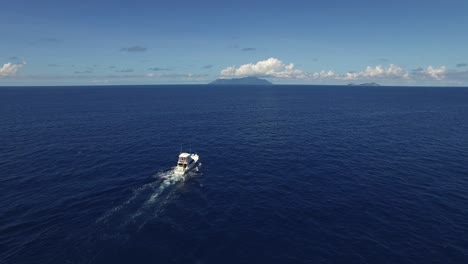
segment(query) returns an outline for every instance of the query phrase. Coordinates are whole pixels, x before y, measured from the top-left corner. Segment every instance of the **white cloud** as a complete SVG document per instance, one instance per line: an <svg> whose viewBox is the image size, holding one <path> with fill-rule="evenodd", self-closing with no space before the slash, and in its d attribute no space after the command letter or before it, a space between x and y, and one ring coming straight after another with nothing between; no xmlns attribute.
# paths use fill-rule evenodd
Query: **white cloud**
<svg viewBox="0 0 468 264"><path fill-rule="evenodd" d="M301 70L295 69L294 63L286 64L280 60L275 58L270 58L266 60L260 61L254 64L252 63L242 65L237 68L235 66L231 66L226 68L221 71L221 77L240 77L253 76L262 77L285 78L303 78L304 76Z"/></svg>
<svg viewBox="0 0 468 264"><path fill-rule="evenodd" d="M377 78L382 79L409 79L409 73L400 67L391 63L388 67L386 67L379 65L374 67L368 66L363 71L359 72L349 72L343 75L340 79L348 80L367 79Z"/></svg>
<svg viewBox="0 0 468 264"><path fill-rule="evenodd" d="M4 64L2 68L0 68L0 78L4 77L13 76L18 72L18 70L26 64L25 62L18 64L8 63Z"/></svg>
<svg viewBox="0 0 468 264"><path fill-rule="evenodd" d="M387 81L391 83L410 82L421 81L426 82L430 80L437 81L466 80L468 72L448 71L445 66L436 67L430 66L424 69L420 68L416 70L409 71L397 65L393 64L386 66L379 65L375 66L368 66L360 71L349 71L345 73L338 73L333 70L314 72L305 72L296 68L293 63L287 64L278 59L272 58L254 63L245 64L238 67L232 66L225 68L220 73L221 77L241 77L252 76L279 79L300 79L305 81L309 80L326 81L374 81Z"/></svg>
<svg viewBox="0 0 468 264"><path fill-rule="evenodd" d="M317 80L320 79L333 79L337 77L337 74L333 71L331 70L327 71L321 70L323 71L311 73L305 74L306 77L304 78L309 78Z"/></svg>
<svg viewBox="0 0 468 264"><path fill-rule="evenodd" d="M446 67L444 66L437 68L435 68L431 66L430 66L426 68L428 69L423 70L422 73L429 77L430 77L437 80L441 80L445 78L446 72Z"/></svg>
<svg viewBox="0 0 468 264"><path fill-rule="evenodd" d="M269 58L269 59L253 63L245 64L238 67L232 66L226 68L221 71L221 77L240 77L251 76L289 79L336 80L382 79L410 79L410 74L402 68L396 65L392 64L386 67L380 65L375 67L369 66L362 71L358 72L348 72L344 74L339 74L332 70L316 72L303 72L302 70L296 69L294 63L286 64L275 58Z"/></svg>

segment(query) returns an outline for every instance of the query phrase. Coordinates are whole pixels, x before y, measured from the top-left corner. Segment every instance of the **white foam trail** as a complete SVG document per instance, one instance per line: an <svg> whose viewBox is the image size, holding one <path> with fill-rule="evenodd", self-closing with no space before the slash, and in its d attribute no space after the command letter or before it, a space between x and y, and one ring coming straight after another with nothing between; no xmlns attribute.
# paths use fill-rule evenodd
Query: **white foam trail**
<svg viewBox="0 0 468 264"><path fill-rule="evenodd" d="M159 187L155 188L154 187L154 191L146 201L140 205L136 212L129 216L120 226L121 227L125 226L132 222L135 223L140 222L138 218L143 217L140 221L144 221L139 225L138 230L139 230L151 219L158 216L164 209L165 205L172 196L173 190L167 193L164 191L168 188L179 183L183 183L186 178L182 175L178 175L173 172L173 169L167 171L159 173L153 176L160 179L159 183Z"/></svg>
<svg viewBox="0 0 468 264"><path fill-rule="evenodd" d="M150 189L154 188L157 183L156 182L152 182L150 183L144 184L144 185L134 190L132 196L124 202L121 204L113 208L107 212L101 217L97 220L96 221L96 222L100 222L108 218L117 213L128 206L137 198L144 192Z"/></svg>
<svg viewBox="0 0 468 264"><path fill-rule="evenodd" d="M148 223L157 222L157 219L164 215L164 211L177 196L179 187L183 186L186 179L198 174L194 171L183 176L174 174L172 169L159 172L152 175L149 183L143 183L138 188L134 188L129 197L125 197L123 201L110 208L91 226L85 228L86 232L77 235L83 236L87 246L82 253L90 260L86 263L94 262L98 255L105 249L104 242L109 241L122 245L131 239L135 232L142 230ZM81 244L82 242L76 242L75 244Z"/></svg>
<svg viewBox="0 0 468 264"><path fill-rule="evenodd" d="M162 180L161 184L154 194L152 194L150 198L146 201L146 205L154 203L157 199L160 194L162 194L165 189L170 186L180 182L184 182L185 180L185 176L183 175L179 175L174 173L172 169L159 175Z"/></svg>
<svg viewBox="0 0 468 264"><path fill-rule="evenodd" d="M95 222L114 222L114 226L122 228L131 223L137 224L139 225L139 229L143 227L147 221L156 217L163 211L165 206L173 195L176 189L169 188L182 183L185 182L186 178L196 174L196 170L185 175L178 175L174 173L173 168L169 170L160 172L153 175L152 177L156 179L154 182L148 183L134 190L132 196L127 200L121 204L113 208L107 212Z"/></svg>

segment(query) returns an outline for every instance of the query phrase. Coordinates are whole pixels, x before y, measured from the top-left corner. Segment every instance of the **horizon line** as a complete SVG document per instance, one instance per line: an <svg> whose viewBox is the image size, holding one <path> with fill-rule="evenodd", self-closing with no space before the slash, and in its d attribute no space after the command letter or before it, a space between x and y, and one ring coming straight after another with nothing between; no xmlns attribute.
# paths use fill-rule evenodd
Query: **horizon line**
<svg viewBox="0 0 468 264"><path fill-rule="evenodd" d="M468 86L461 86L453 85L455 86L439 85L383 85L379 84L378 86L367 85L363 85L337 84L274 84L260 85L238 84L221 84L199 83L183 83L177 84L171 83L173 84L92 84L62 85L0 85L0 88L26 87L103 87L126 86L194 86L198 85L209 86L220 86L224 87L229 86L241 87L246 86L266 87L277 86L335 86L358 87L372 87L376 88L383 87L428 87L462 88L468 88Z"/></svg>

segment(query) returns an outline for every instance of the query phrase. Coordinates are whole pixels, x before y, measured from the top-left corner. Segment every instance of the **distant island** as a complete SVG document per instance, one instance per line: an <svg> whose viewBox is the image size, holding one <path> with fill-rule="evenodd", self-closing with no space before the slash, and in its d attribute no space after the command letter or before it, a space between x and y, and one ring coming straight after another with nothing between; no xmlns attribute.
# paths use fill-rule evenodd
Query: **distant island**
<svg viewBox="0 0 468 264"><path fill-rule="evenodd" d="M373 82L369 83L365 83L359 84L351 83L347 85L349 86L381 86L380 84Z"/></svg>
<svg viewBox="0 0 468 264"><path fill-rule="evenodd" d="M245 77L243 78L221 79L218 79L214 81L209 83L211 85L272 85L274 84L264 79L262 79L255 77Z"/></svg>

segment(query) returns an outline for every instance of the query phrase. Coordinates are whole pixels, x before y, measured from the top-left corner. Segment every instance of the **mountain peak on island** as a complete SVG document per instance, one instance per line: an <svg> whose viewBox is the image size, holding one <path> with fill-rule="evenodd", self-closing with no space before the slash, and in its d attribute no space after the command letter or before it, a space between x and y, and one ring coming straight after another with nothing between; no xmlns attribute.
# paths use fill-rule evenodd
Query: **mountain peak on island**
<svg viewBox="0 0 468 264"><path fill-rule="evenodd" d="M381 86L381 85L375 82L370 82L372 83L365 83L359 84L351 83L347 85L349 86Z"/></svg>
<svg viewBox="0 0 468 264"><path fill-rule="evenodd" d="M241 78L223 79L218 79L208 84L213 85L272 85L272 83L264 79L262 79L255 77L245 77Z"/></svg>

